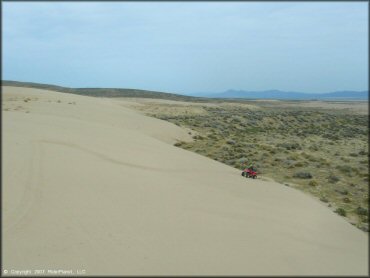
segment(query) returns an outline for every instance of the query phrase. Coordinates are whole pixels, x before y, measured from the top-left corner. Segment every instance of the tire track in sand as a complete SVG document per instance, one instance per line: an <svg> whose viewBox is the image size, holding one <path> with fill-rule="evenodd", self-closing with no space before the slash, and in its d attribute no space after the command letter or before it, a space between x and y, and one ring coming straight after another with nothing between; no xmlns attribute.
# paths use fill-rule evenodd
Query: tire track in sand
<svg viewBox="0 0 370 278"><path fill-rule="evenodd" d="M123 161L113 158L105 154L91 150L85 147L73 143L67 142L48 140L40 140L31 142L31 156L27 173L28 176L26 185L22 195L19 207L8 214L4 219L4 232L8 232L10 229L14 233L21 231L23 227L29 223L32 218L28 215L35 215L40 207L34 205L42 201L42 190L44 186L43 175L43 169L45 154L44 144L58 145L79 150L94 156L105 161L115 164L142 170L165 172L176 172L180 173L189 172L204 172L201 170L193 169L175 169L146 166Z"/></svg>
<svg viewBox="0 0 370 278"><path fill-rule="evenodd" d="M85 147L75 144L66 142L56 141L47 140L43 140L39 142L50 144L59 145L71 148L77 149L99 158L103 160L114 164L123 165L128 167L137 169L154 171L169 172L167 171L176 172L184 172L184 169L179 170L177 169L163 168L147 166L132 163L119 160L102 153L94 151ZM194 168L189 170L194 171Z"/></svg>
<svg viewBox="0 0 370 278"><path fill-rule="evenodd" d="M38 209L41 209L34 205L42 200L43 175L42 167L43 163L42 162L44 154L44 151L41 144L37 142L31 142L31 155L28 163L28 167L26 167L27 182L24 186L24 190L20 201L20 205L14 210L4 217L4 232L8 232L11 229L13 234L22 231L23 227L31 221L31 217L27 216L36 214Z"/></svg>

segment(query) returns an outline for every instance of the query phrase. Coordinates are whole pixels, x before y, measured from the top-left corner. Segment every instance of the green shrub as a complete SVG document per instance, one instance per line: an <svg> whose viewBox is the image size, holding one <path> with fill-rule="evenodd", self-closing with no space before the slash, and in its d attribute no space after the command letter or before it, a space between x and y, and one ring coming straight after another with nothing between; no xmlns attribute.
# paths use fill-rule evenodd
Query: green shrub
<svg viewBox="0 0 370 278"><path fill-rule="evenodd" d="M342 189L338 188L340 189L335 189L335 191L343 195L348 195L349 194L348 190L344 189Z"/></svg>
<svg viewBox="0 0 370 278"><path fill-rule="evenodd" d="M293 165L296 167L303 167L304 165L304 163L302 162L297 162L297 163Z"/></svg>
<svg viewBox="0 0 370 278"><path fill-rule="evenodd" d="M231 139L228 139L226 142L227 144L234 145L236 144L236 141Z"/></svg>
<svg viewBox="0 0 370 278"><path fill-rule="evenodd" d="M318 182L315 180L311 180L309 183L309 185L314 187L318 186Z"/></svg>
<svg viewBox="0 0 370 278"><path fill-rule="evenodd" d="M242 157L238 159L238 160L240 164L247 163L248 163L248 159L246 157Z"/></svg>
<svg viewBox="0 0 370 278"><path fill-rule="evenodd" d="M353 170L351 166L347 165L340 165L336 167L336 168L342 172L347 174L351 172L353 171L351 170Z"/></svg>
<svg viewBox="0 0 370 278"><path fill-rule="evenodd" d="M283 143L277 144L277 147L281 147L284 148L288 150L301 150L302 148L300 144L296 142L292 142L290 143L287 142Z"/></svg>
<svg viewBox="0 0 370 278"><path fill-rule="evenodd" d="M362 216L361 219L362 222L364 223L368 223L368 216Z"/></svg>
<svg viewBox="0 0 370 278"><path fill-rule="evenodd" d="M297 172L295 173L294 173L293 177L296 178L306 179L310 179L312 178L312 174L308 172Z"/></svg>
<svg viewBox="0 0 370 278"><path fill-rule="evenodd" d="M328 178L327 178L330 183L335 183L339 181L340 179L340 178L331 174Z"/></svg>
<svg viewBox="0 0 370 278"><path fill-rule="evenodd" d="M311 145L309 148L309 150L314 151L318 151L319 149L320 148L316 145Z"/></svg>
<svg viewBox="0 0 370 278"><path fill-rule="evenodd" d="M362 207L357 207L356 212L358 215L368 215L368 210Z"/></svg>
<svg viewBox="0 0 370 278"><path fill-rule="evenodd" d="M218 137L214 134L210 134L209 136L208 134L208 138L216 140L217 138Z"/></svg>
<svg viewBox="0 0 370 278"><path fill-rule="evenodd" d="M367 151L363 150L361 150L361 152L360 150L358 154L361 155L367 155Z"/></svg>
<svg viewBox="0 0 370 278"><path fill-rule="evenodd" d="M338 208L334 211L337 213L342 216L346 216L346 211L342 208Z"/></svg>

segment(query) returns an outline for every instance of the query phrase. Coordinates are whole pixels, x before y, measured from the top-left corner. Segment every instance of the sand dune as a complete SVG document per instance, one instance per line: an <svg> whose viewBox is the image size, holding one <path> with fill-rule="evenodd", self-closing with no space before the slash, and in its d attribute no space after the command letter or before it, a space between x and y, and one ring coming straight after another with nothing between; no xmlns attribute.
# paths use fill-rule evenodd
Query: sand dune
<svg viewBox="0 0 370 278"><path fill-rule="evenodd" d="M301 192L277 183L243 178L237 170L209 159L173 146L176 140L192 140L187 132L172 124L142 115L121 105L122 100L93 98L25 88L3 87L3 269L45 269L84 270L90 275L368 275L368 236L331 211L321 203Z"/></svg>

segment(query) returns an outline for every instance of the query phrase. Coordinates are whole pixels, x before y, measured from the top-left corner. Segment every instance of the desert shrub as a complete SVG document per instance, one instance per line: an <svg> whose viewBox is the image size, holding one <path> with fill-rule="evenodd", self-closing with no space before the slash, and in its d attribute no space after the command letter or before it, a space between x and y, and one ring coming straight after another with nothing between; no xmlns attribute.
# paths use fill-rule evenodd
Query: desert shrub
<svg viewBox="0 0 370 278"><path fill-rule="evenodd" d="M271 146L263 144L260 144L259 146L261 150L265 150L269 151L273 149Z"/></svg>
<svg viewBox="0 0 370 278"><path fill-rule="evenodd" d="M290 159L295 160L299 160L300 159L300 155L297 153L290 153L289 156Z"/></svg>
<svg viewBox="0 0 370 278"><path fill-rule="evenodd" d="M368 210L360 206L361 207L356 207L358 208L354 211L359 215L368 215Z"/></svg>
<svg viewBox="0 0 370 278"><path fill-rule="evenodd" d="M236 141L231 139L228 139L226 142L227 144L234 145L236 144Z"/></svg>
<svg viewBox="0 0 370 278"><path fill-rule="evenodd" d="M304 165L304 163L300 161L300 162L295 163L294 166L297 167L303 167Z"/></svg>
<svg viewBox="0 0 370 278"><path fill-rule="evenodd" d="M285 142L283 143L281 143L277 144L277 147L281 147L286 149L289 150L301 150L302 148L300 144L296 142L290 142L292 143Z"/></svg>
<svg viewBox="0 0 370 278"><path fill-rule="evenodd" d="M334 190L342 195L348 195L349 193L349 191L345 189L336 189Z"/></svg>
<svg viewBox="0 0 370 278"><path fill-rule="evenodd" d="M353 170L351 166L347 165L340 165L336 167L336 168L342 172L347 174L351 172Z"/></svg>
<svg viewBox="0 0 370 278"><path fill-rule="evenodd" d="M335 183L339 181L340 179L340 178L336 176L331 174L328 178L327 178L330 183Z"/></svg>
<svg viewBox="0 0 370 278"><path fill-rule="evenodd" d="M311 180L309 183L309 185L314 187L317 186L318 186L318 182L315 180Z"/></svg>
<svg viewBox="0 0 370 278"><path fill-rule="evenodd" d="M179 147L183 145L183 142L176 142L174 145L174 146Z"/></svg>
<svg viewBox="0 0 370 278"><path fill-rule="evenodd" d="M361 155L367 155L367 151L363 150L361 150L361 152L360 150L358 154Z"/></svg>
<svg viewBox="0 0 370 278"><path fill-rule="evenodd" d="M341 157L341 161L342 160L345 162L350 162L350 159L347 157Z"/></svg>
<svg viewBox="0 0 370 278"><path fill-rule="evenodd" d="M351 201L351 199L347 197L344 197L343 200L345 203L350 203Z"/></svg>
<svg viewBox="0 0 370 278"><path fill-rule="evenodd" d="M226 151L230 150L230 146L226 145L222 145L221 150Z"/></svg>
<svg viewBox="0 0 370 278"><path fill-rule="evenodd" d="M282 166L285 167L289 168L289 167L295 163L295 161L293 160L288 159L283 161L282 162Z"/></svg>
<svg viewBox="0 0 370 278"><path fill-rule="evenodd" d="M245 163L249 162L247 161L249 160L245 157L242 157L238 159L238 162L242 164Z"/></svg>
<svg viewBox="0 0 370 278"><path fill-rule="evenodd" d="M320 201L327 203L329 201L325 196L321 196L323 197L320 197Z"/></svg>
<svg viewBox="0 0 370 278"><path fill-rule="evenodd" d="M346 216L346 211L342 208L338 208L334 211L337 213L342 216Z"/></svg>
<svg viewBox="0 0 370 278"><path fill-rule="evenodd" d="M260 155L262 159L263 158L271 157L271 154L267 153L268 152L264 152Z"/></svg>
<svg viewBox="0 0 370 278"><path fill-rule="evenodd" d="M297 172L293 174L293 177L296 178L306 179L310 179L312 178L312 174L308 172Z"/></svg>
<svg viewBox="0 0 370 278"><path fill-rule="evenodd" d="M320 148L316 145L311 145L309 148L309 150L314 151L318 151L319 149Z"/></svg>
<svg viewBox="0 0 370 278"><path fill-rule="evenodd" d="M327 133L322 134L322 137L327 139L334 140L338 140L341 138L336 134L331 133L325 132Z"/></svg>
<svg viewBox="0 0 370 278"><path fill-rule="evenodd" d="M216 140L217 138L218 137L214 134L210 134L209 136L208 134L208 138Z"/></svg>
<svg viewBox="0 0 370 278"><path fill-rule="evenodd" d="M368 223L368 216L362 216L361 219L362 222L364 223ZM368 231L368 230L367 229L367 231Z"/></svg>
<svg viewBox="0 0 370 278"><path fill-rule="evenodd" d="M314 162L319 160L319 158L316 158L316 157L309 154L305 152L302 152L301 156L302 154L302 156L310 161Z"/></svg>
<svg viewBox="0 0 370 278"><path fill-rule="evenodd" d="M244 146L249 149L253 149L256 148L256 144L249 143L245 143L245 145Z"/></svg>
<svg viewBox="0 0 370 278"><path fill-rule="evenodd" d="M360 173L359 176L362 177L368 177L369 175L369 173L363 172L364 173Z"/></svg>
<svg viewBox="0 0 370 278"><path fill-rule="evenodd" d="M191 138L198 140L202 140L205 138L199 135L195 135Z"/></svg>
<svg viewBox="0 0 370 278"><path fill-rule="evenodd" d="M363 202L369 203L369 199L370 200L368 195L365 195L363 200L365 201Z"/></svg>

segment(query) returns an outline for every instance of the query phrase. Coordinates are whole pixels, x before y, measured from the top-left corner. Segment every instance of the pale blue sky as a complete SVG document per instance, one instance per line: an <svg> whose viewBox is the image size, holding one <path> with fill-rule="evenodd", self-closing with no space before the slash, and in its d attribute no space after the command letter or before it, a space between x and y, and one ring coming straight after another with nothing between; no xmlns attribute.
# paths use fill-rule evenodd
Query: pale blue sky
<svg viewBox="0 0 370 278"><path fill-rule="evenodd" d="M153 2L30 2L3 2L3 79L45 83L73 87L115 87L145 89L181 93L204 92L219 92L230 89L251 90L263 90L274 89L307 92L326 92L340 90L368 90L368 3L364 2Z"/></svg>

